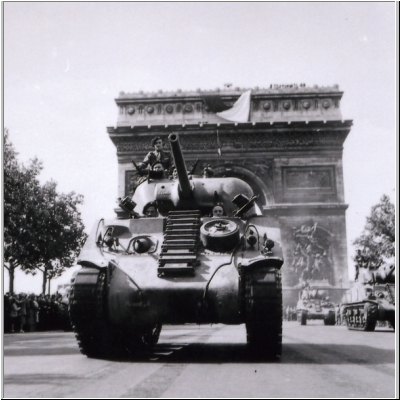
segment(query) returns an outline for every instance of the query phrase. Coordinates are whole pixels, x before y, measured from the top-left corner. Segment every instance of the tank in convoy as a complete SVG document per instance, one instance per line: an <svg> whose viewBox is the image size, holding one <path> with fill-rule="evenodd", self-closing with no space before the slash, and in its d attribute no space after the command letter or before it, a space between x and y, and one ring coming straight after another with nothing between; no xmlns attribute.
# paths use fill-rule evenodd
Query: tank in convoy
<svg viewBox="0 0 400 400"><path fill-rule="evenodd" d="M323 320L325 325L335 325L335 306L330 300L326 290L316 287L305 286L299 293L299 299L296 306L297 320L302 325L306 325L308 320Z"/></svg>
<svg viewBox="0 0 400 400"><path fill-rule="evenodd" d="M120 205L125 212L125 218L110 220L99 219L88 237L79 257L78 264L82 267L74 278L70 296L70 315L81 352L89 357L110 357L118 354L133 355L157 343L163 325L191 323L206 324L245 324L249 352L266 360L278 360L281 355L282 321L282 301L281 270L283 259L278 222L271 218L262 216L255 202L257 198L248 184L241 179L233 178L199 176L188 174L177 134L169 135L175 169L172 179L154 170L138 185L132 197L121 198Z"/></svg>
<svg viewBox="0 0 400 400"><path fill-rule="evenodd" d="M345 321L349 330L374 331L378 321L385 321L389 322L392 328L395 329L395 264L392 265L383 265L378 268L374 268L369 266L360 269L359 276L353 287L346 292L342 302L342 317Z"/></svg>

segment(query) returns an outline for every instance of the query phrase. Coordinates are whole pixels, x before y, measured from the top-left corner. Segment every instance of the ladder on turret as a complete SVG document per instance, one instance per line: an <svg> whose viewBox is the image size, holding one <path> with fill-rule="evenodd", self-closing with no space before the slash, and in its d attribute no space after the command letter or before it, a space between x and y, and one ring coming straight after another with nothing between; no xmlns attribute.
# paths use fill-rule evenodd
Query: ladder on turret
<svg viewBox="0 0 400 400"><path fill-rule="evenodd" d="M163 276L171 274L193 274L195 265L198 263L197 258L197 250L200 240L200 212L195 210L189 210L187 211L172 211L168 213L166 228L164 235L164 240L161 248L161 252L158 263L158 272L159 276Z"/></svg>

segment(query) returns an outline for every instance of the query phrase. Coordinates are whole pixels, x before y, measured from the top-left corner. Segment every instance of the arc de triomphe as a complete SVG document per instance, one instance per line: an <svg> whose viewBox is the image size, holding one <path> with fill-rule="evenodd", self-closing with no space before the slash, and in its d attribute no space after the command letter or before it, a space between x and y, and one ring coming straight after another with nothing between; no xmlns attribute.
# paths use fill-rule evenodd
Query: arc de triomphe
<svg viewBox="0 0 400 400"><path fill-rule="evenodd" d="M307 277L310 283L326 288L332 301L339 303L343 292L348 286L346 227L342 156L344 142L352 126L352 120L341 120L340 103L343 93L336 84L331 87L310 87L302 85L272 85L268 88L251 88L250 122L242 123L231 122L218 117L204 100L211 97L228 106L232 106L242 93L249 89L231 88L218 89L211 91L186 91L147 93L121 93L115 101L118 107L118 118L116 127L108 127L107 131L117 150L119 181L119 198L128 195L134 190L138 177L131 160L141 161L151 148L151 139L156 136L166 137L172 132L178 133L188 167L199 159L196 171L201 171L206 164L211 164L217 176L235 176L247 181L258 196L258 204L264 215L279 221L281 231L285 261L282 271L284 304L295 306L301 281L311 265L316 273Z"/></svg>

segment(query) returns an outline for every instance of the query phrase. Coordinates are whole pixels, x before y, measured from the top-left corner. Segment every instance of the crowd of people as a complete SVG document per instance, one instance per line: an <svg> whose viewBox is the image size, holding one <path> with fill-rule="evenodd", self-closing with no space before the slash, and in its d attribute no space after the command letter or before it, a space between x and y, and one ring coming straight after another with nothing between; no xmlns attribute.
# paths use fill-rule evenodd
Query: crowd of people
<svg viewBox="0 0 400 400"><path fill-rule="evenodd" d="M70 330L71 328L67 310L68 306L66 298L59 293L48 295L40 294L40 295L21 293L17 294L7 292L4 296L4 333L19 333L40 331L53 330Z"/></svg>
<svg viewBox="0 0 400 400"><path fill-rule="evenodd" d="M295 307L285 306L287 307L283 307L283 319L286 321L297 321L297 312Z"/></svg>

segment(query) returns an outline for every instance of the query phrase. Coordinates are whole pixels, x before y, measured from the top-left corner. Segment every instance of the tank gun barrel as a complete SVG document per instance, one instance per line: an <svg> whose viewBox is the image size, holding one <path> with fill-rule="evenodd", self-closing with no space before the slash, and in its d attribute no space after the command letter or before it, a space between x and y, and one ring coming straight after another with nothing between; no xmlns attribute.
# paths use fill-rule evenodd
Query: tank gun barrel
<svg viewBox="0 0 400 400"><path fill-rule="evenodd" d="M181 148L178 135L173 133L168 136L171 147L179 182L181 196L184 198L188 198L191 194L192 190L191 189L186 167Z"/></svg>

